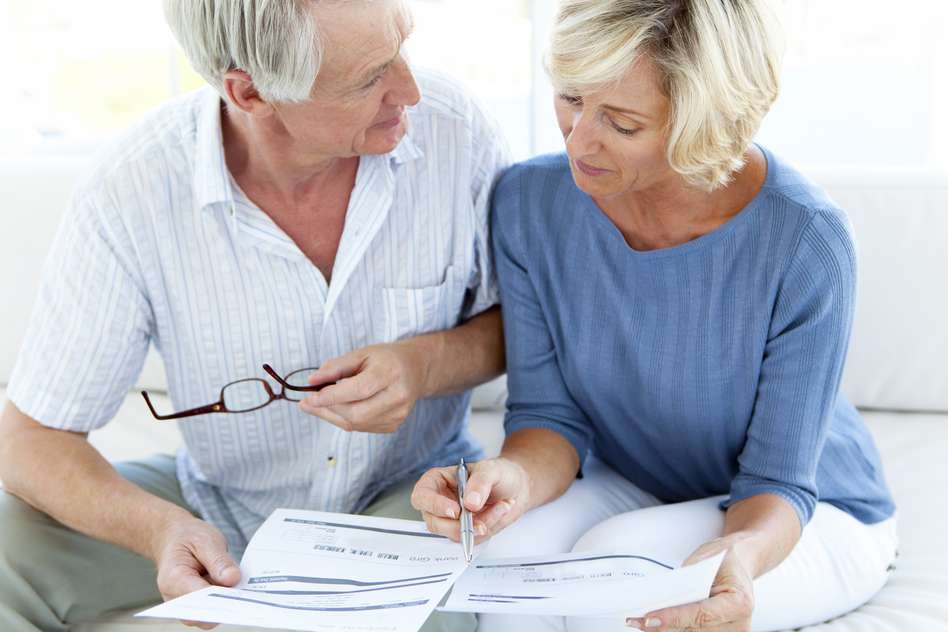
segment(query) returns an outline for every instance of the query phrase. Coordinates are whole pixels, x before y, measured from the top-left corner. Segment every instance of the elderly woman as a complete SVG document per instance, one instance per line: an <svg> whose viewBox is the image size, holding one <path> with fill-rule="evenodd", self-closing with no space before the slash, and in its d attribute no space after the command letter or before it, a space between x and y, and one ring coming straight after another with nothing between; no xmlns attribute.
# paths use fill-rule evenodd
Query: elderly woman
<svg viewBox="0 0 948 632"><path fill-rule="evenodd" d="M509 170L495 191L493 236L505 323L510 391L502 456L474 464L464 504L475 513L475 529L482 538L501 532L489 549L490 557L593 549L636 552L686 564L726 550L727 555L707 601L613 621L566 620L569 630L611 629L627 626L657 630L776 630L820 622L858 607L882 587L896 554L894 507L871 435L839 389L853 315L856 260L848 217L825 193L752 138L778 93L778 52L763 0L565 0L557 17L547 69L558 92L555 107L567 153L537 158ZM418 482L412 498L433 531L459 538L454 470L432 469ZM529 629L527 620L483 616L482 630ZM562 629L563 620L533 619L536 629Z"/></svg>

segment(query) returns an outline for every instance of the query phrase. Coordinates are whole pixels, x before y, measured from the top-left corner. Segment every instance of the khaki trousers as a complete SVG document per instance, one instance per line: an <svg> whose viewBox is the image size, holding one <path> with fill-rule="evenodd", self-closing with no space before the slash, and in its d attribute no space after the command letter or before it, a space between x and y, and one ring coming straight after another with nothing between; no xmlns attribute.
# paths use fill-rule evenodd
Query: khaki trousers
<svg viewBox="0 0 948 632"><path fill-rule="evenodd" d="M63 632L80 623L94 621L109 611L144 607L162 601L156 585L156 568L152 562L127 550L87 537L68 528L16 498L0 490L0 631ZM117 464L116 469L125 478L148 492L188 509L176 477L174 457L161 455L142 460ZM421 516L409 505L413 480L392 487L363 512L368 515L419 520ZM423 632L472 632L476 626L474 616L435 613L423 627Z"/></svg>

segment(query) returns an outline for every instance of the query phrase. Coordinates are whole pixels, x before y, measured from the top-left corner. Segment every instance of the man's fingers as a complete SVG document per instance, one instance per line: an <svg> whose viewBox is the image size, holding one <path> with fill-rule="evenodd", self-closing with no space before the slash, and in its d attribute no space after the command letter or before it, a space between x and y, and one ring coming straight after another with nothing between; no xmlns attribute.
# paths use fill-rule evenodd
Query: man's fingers
<svg viewBox="0 0 948 632"><path fill-rule="evenodd" d="M195 547L194 554L197 560L201 563L214 584L222 586L234 586L240 581L240 570L236 563L227 551L226 544L222 536L205 541Z"/></svg>
<svg viewBox="0 0 948 632"><path fill-rule="evenodd" d="M314 385L336 382L345 378L350 377L358 373L361 369L365 361L365 354L357 351L330 360L325 363L315 372L309 376L309 384Z"/></svg>
<svg viewBox="0 0 948 632"><path fill-rule="evenodd" d="M333 407L367 400L381 391L388 386L383 379L369 372L364 372L337 382L308 397L305 401L309 407L315 408L320 407Z"/></svg>
<svg viewBox="0 0 948 632"><path fill-rule="evenodd" d="M309 408L301 403L300 408L306 413L317 417L347 432L353 432L353 425L351 421L339 414L335 410L328 408Z"/></svg>

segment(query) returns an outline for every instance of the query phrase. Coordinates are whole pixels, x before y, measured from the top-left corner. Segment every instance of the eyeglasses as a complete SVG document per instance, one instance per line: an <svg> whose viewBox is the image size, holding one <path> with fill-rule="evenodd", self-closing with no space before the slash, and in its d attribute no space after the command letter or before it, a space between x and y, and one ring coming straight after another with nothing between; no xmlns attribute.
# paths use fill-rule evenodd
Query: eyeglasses
<svg viewBox="0 0 948 632"><path fill-rule="evenodd" d="M299 402L305 397L304 393L316 392L330 384L310 385L307 378L319 368L307 368L296 370L282 378L269 364L263 364L263 370L281 385L280 393L274 393L269 383L265 380L257 378L244 379L229 383L222 388L218 402L195 408L166 415L159 415L153 405L147 392L142 390L142 395L153 416L160 421L173 420L214 413L246 413L258 410L277 400L284 400L292 402Z"/></svg>

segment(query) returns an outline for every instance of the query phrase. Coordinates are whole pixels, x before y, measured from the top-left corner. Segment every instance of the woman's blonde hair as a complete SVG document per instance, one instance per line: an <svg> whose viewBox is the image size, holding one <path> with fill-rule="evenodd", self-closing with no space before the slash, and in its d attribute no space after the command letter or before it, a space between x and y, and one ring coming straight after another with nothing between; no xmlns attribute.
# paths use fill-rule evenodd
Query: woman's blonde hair
<svg viewBox="0 0 948 632"><path fill-rule="evenodd" d="M667 156L669 163L690 185L710 191L728 183L733 173L743 166L745 152L778 94L781 47L773 17L764 0L563 0L554 25L546 66L555 88L562 93L579 93L598 90L618 82L639 58L645 56L655 65L662 77L661 89L671 102L667 128Z"/></svg>

